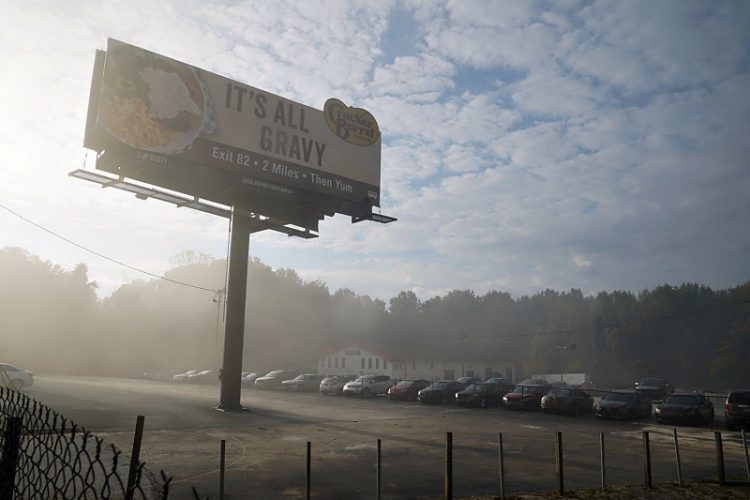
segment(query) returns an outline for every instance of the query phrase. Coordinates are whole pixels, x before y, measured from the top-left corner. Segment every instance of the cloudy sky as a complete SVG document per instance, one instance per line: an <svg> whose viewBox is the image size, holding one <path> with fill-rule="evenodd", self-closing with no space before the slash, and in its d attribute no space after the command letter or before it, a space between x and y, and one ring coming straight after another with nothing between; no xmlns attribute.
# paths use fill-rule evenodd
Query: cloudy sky
<svg viewBox="0 0 750 500"><path fill-rule="evenodd" d="M330 96L373 112L382 132L382 212L400 219L395 224L352 223L338 215L321 223L319 239L300 240L269 232L251 236L250 253L272 267L293 267L303 278L385 299L409 289L424 299L453 289L502 290L517 296L545 289L640 290L664 283L698 282L721 289L750 280L750 3L743 1L550 1L224 1L63 1L4 0L0 9L0 100L0 204L80 245L153 273L162 274L181 250L193 250L225 258L228 221L70 178L68 172L95 162L81 145L94 56L110 36L320 109ZM67 268L85 261L102 297L142 275L71 246L0 208L0 247L18 246Z"/></svg>

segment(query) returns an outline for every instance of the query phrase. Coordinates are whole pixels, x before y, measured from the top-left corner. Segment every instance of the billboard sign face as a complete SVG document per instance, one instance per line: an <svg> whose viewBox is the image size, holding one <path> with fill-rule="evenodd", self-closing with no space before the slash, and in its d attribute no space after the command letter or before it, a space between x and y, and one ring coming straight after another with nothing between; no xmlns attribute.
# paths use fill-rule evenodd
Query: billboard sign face
<svg viewBox="0 0 750 500"><path fill-rule="evenodd" d="M232 205L248 193L247 188L291 196L302 194L309 200L325 200L328 207L352 207L353 213L379 205L381 137L377 122L368 111L350 107L336 99L329 99L322 111L128 44L110 38L100 79L95 73L89 117L85 145L100 152L104 151L110 158L101 168L117 168L120 174L173 189L195 191L190 194ZM207 193L200 192L204 184L212 186Z"/></svg>

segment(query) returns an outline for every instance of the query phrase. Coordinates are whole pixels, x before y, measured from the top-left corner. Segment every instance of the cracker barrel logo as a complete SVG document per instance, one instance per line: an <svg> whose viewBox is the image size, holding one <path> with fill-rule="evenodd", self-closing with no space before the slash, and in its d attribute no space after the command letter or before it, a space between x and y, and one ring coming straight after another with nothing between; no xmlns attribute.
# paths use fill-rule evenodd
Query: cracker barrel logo
<svg viewBox="0 0 750 500"><path fill-rule="evenodd" d="M363 109L350 107L346 106L343 102L334 98L327 100L324 106L324 110L325 120L330 130L340 138L351 144L365 146L374 144L379 138L379 127L374 117L367 111Z"/></svg>

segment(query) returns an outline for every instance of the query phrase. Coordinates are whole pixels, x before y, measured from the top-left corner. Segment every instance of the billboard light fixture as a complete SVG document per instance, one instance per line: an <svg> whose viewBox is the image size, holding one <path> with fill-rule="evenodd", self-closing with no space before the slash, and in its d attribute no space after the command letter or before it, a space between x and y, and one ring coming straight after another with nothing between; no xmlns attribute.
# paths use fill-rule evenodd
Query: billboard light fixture
<svg viewBox="0 0 750 500"><path fill-rule="evenodd" d="M393 222L399 220L393 217L384 215L379 213L371 213L364 216L359 217L353 216L352 219L352 223L356 223L365 220L372 220L372 221L385 224Z"/></svg>

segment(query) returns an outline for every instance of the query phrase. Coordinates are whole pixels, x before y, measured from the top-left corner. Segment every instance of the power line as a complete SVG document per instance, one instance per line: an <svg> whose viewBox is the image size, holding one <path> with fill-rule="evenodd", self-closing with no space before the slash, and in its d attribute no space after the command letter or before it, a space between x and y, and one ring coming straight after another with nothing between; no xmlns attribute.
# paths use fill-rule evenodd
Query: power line
<svg viewBox="0 0 750 500"><path fill-rule="evenodd" d="M43 231L76 247L106 260L116 264L146 275L175 284L209 292L216 293L216 290L169 278L165 276L153 273L112 258L73 241L37 223L17 212L0 203L0 207L13 215Z"/></svg>

